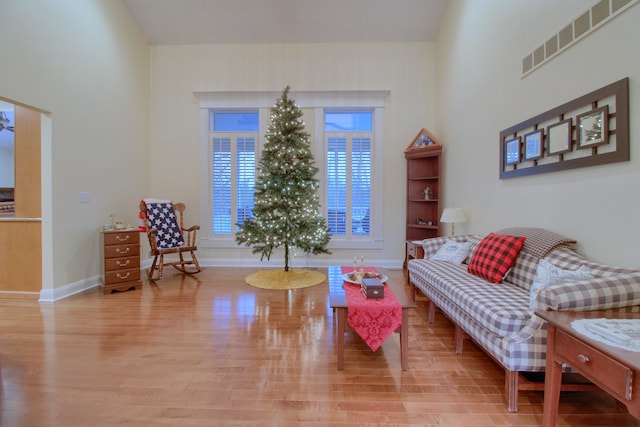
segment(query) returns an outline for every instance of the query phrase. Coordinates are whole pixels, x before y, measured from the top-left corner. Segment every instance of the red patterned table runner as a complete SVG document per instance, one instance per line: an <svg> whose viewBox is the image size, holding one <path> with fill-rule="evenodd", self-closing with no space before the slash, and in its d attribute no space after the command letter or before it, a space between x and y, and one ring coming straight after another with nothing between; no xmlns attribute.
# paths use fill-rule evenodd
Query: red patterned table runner
<svg viewBox="0 0 640 427"><path fill-rule="evenodd" d="M384 294L384 298L380 299L368 299L362 294L360 285L352 284L345 281L344 286L347 302L347 315L348 323L373 351L375 352L380 346L402 323L402 306L397 299L387 284L385 284ZM343 274L351 273L354 267L341 266ZM365 271L372 271L377 272L376 267L365 267Z"/></svg>

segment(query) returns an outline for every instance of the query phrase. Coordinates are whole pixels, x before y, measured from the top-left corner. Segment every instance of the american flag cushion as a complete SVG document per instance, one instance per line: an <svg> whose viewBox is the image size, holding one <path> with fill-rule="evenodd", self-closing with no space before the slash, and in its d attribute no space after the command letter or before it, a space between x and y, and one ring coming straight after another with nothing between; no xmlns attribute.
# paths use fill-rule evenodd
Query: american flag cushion
<svg viewBox="0 0 640 427"><path fill-rule="evenodd" d="M146 202L147 208L147 212L149 227L157 229L157 248L162 249L173 248L183 246L185 242L178 224L172 202L168 201L166 202Z"/></svg>
<svg viewBox="0 0 640 427"><path fill-rule="evenodd" d="M505 276L513 265L515 260L523 246L526 237L505 235L490 233L480 243L473 255L468 265L468 272L484 279L492 283L500 284Z"/></svg>

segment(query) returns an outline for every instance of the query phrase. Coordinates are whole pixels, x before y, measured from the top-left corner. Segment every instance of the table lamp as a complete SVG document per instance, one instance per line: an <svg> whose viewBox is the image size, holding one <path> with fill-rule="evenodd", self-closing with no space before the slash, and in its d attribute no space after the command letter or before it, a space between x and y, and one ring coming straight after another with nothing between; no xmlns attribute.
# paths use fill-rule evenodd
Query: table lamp
<svg viewBox="0 0 640 427"><path fill-rule="evenodd" d="M461 208L446 208L443 212L439 222L446 223L451 223L451 235L454 236L455 230L455 223L465 223L467 220L466 216L464 212Z"/></svg>

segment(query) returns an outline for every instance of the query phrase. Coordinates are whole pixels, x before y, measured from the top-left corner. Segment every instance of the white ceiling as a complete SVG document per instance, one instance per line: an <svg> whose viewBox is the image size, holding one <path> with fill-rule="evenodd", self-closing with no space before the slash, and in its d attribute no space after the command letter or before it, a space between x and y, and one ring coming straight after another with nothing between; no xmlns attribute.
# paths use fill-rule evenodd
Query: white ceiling
<svg viewBox="0 0 640 427"><path fill-rule="evenodd" d="M199 44L236 44L382 42L414 42L435 41L448 0L122 0L152 45Z"/></svg>

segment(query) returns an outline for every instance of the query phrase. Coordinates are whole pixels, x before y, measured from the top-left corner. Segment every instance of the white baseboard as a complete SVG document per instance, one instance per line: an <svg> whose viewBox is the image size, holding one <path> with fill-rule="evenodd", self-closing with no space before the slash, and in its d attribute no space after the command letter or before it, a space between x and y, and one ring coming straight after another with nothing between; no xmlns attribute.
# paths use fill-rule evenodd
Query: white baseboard
<svg viewBox="0 0 640 427"><path fill-rule="evenodd" d="M40 293L39 303L52 303L69 297L76 294L102 285L102 275L97 275L66 285L52 289L41 290ZM199 264L203 267L257 267L274 268L284 266L284 259L274 259L262 262L258 259L223 259L207 258L199 259ZM334 265L352 265L353 260L340 260L318 259L308 263L309 267L322 268ZM366 264L391 269L402 269L402 261L394 260L372 260ZM290 268L307 268L307 264L306 259L296 259L291 262ZM146 277L146 270L151 266L151 259L141 261L141 278Z"/></svg>
<svg viewBox="0 0 640 427"><path fill-rule="evenodd" d="M43 303L52 303L90 289L101 286L102 282L101 276L100 275L94 276L66 285L52 289L44 289L40 291L40 297L38 302Z"/></svg>
<svg viewBox="0 0 640 427"><path fill-rule="evenodd" d="M251 259L232 259L198 258L199 264L203 267L265 267L269 268L284 267L284 259L280 258L277 259L273 258L269 261L260 261L259 258ZM321 268L336 265L344 265L348 266L353 265L353 259L344 259L340 260L334 259L310 259L308 267ZM403 260L365 260L366 265L371 265L384 268L393 269L402 269L403 265ZM290 268L307 268L307 260L304 258L297 258L290 262Z"/></svg>

